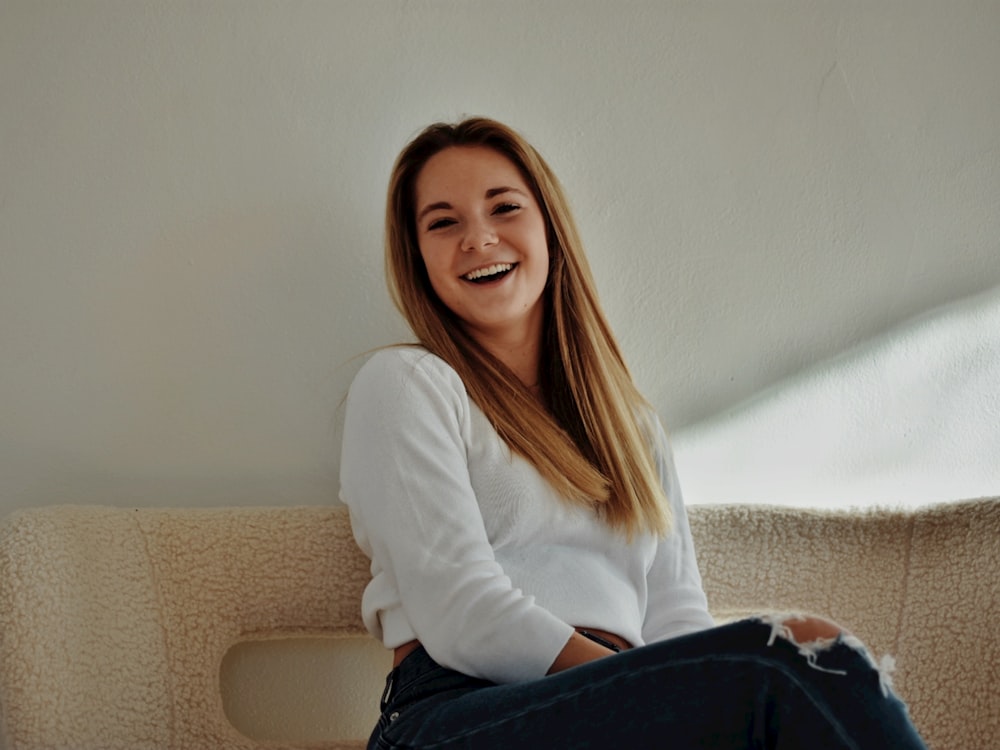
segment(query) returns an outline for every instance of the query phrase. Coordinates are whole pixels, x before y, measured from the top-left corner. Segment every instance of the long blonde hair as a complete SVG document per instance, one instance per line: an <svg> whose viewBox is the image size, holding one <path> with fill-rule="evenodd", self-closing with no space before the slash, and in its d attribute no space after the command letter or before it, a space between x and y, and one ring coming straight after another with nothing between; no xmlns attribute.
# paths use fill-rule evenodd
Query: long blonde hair
<svg viewBox="0 0 1000 750"><path fill-rule="evenodd" d="M388 189L385 256L387 281L393 301L409 323L421 345L456 369L471 398L481 409L510 449L532 463L566 500L595 508L609 525L631 535L645 530L663 534L670 528L670 512L651 452L656 433L651 409L636 388L600 306L590 268L560 184L542 157L519 134L501 123L485 118L471 118L454 125L439 123L426 128L404 148L395 162ZM521 171L545 217L550 263L546 289L541 381L549 406L547 410L512 372L476 342L433 290L418 247L416 228L415 181L424 164L435 154L452 146L486 146L507 157Z"/></svg>

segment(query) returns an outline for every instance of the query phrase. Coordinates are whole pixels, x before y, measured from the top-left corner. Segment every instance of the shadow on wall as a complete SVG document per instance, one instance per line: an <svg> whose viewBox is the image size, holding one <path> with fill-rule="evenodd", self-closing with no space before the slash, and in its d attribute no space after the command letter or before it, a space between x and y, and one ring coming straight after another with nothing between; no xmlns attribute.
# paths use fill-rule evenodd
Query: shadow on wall
<svg viewBox="0 0 1000 750"><path fill-rule="evenodd" d="M1000 287L929 312L774 387L733 410L678 431L673 438L686 502L697 504L737 502L826 507L909 506L1000 494L1000 291Z"/></svg>

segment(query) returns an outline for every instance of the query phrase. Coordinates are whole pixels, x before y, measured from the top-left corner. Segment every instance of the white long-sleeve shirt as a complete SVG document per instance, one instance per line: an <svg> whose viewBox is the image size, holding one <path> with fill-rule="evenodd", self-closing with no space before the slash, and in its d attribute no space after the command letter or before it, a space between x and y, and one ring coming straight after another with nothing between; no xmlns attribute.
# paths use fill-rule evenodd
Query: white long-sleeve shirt
<svg viewBox="0 0 1000 750"><path fill-rule="evenodd" d="M341 470L341 499L349 508L355 539L371 561L372 578L361 601L363 619L370 632L390 649L417 638L440 665L499 683L543 677L577 626L614 632L636 646L712 626L667 439L660 426L655 460L673 511L673 526L667 537L639 533L628 543L623 533L607 526L591 509L563 501L531 464L511 451L471 399L458 375L444 360L415 347L380 350L363 366L353 382L347 399Z"/></svg>

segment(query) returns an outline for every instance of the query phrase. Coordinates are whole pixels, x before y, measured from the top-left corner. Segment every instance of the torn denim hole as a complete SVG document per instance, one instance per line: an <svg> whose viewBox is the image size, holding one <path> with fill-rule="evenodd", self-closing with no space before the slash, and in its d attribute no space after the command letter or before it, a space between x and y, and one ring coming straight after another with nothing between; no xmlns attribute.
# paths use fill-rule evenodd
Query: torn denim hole
<svg viewBox="0 0 1000 750"><path fill-rule="evenodd" d="M780 614L760 615L757 620L771 627L771 632L766 645L770 646L780 637L798 647L799 654L805 658L809 666L820 671L833 674L846 675L847 671L824 668L817 663L819 655L839 642L861 654L878 675L880 688L884 696L888 698L893 686L892 674L896 668L895 658L887 654L877 663L862 641L855 636L844 633L835 638L822 638L801 644L796 641L792 631L785 623L790 620L805 621L806 617L799 613Z"/></svg>
<svg viewBox="0 0 1000 750"><path fill-rule="evenodd" d="M878 675L881 690L884 696L888 697L893 687L892 673L896 671L896 662L893 656L889 654L884 654L881 659L877 662L862 641L853 635L843 634L841 638L843 643L861 653Z"/></svg>

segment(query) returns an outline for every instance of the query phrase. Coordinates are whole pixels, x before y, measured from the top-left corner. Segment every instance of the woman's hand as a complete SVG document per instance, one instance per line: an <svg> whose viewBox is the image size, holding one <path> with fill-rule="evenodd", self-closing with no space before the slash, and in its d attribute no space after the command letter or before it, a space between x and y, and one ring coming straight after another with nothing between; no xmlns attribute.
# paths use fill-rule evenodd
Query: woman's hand
<svg viewBox="0 0 1000 750"><path fill-rule="evenodd" d="M551 675L577 665L615 654L615 652L579 634L574 632L564 647L560 652L546 673Z"/></svg>

